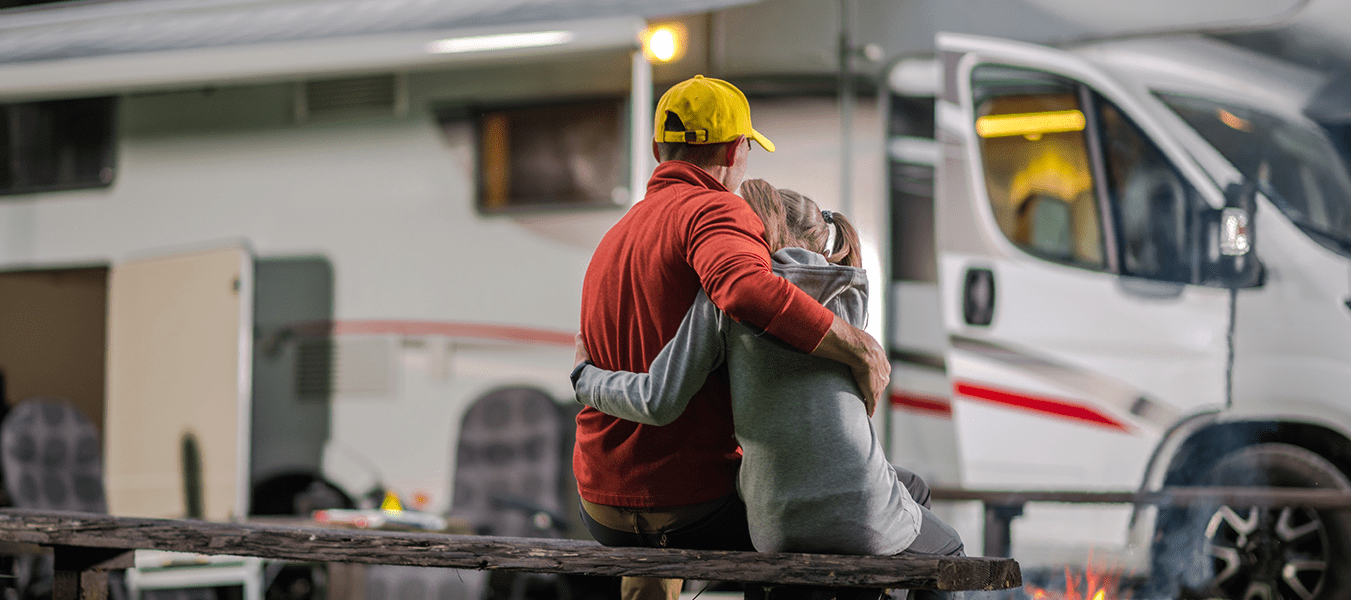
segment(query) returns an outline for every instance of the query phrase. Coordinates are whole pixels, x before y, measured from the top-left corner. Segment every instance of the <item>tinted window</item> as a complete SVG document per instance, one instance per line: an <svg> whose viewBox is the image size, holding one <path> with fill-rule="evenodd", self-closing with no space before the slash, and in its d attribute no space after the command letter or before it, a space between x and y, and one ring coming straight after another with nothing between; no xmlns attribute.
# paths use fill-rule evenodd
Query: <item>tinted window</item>
<svg viewBox="0 0 1351 600"><path fill-rule="evenodd" d="M1010 241L1030 254L1056 262L1084 268L1116 270L1125 275L1182 283L1200 283L1202 277L1203 213L1208 207L1160 150L1120 109L1077 82L1042 72L984 65L972 74L976 122L988 196L997 223Z"/></svg>
<svg viewBox="0 0 1351 600"><path fill-rule="evenodd" d="M526 209L595 206L610 206L629 201L627 148L624 100L605 99L489 109L475 112L479 143L479 170L478 207L485 212L501 212Z"/></svg>
<svg viewBox="0 0 1351 600"><path fill-rule="evenodd" d="M934 99L930 97L910 97L891 94L888 121L888 186L891 208L891 267L893 280L937 282L937 272L933 232L934 216L935 163L938 151L934 136Z"/></svg>
<svg viewBox="0 0 1351 600"><path fill-rule="evenodd" d="M1114 106L1098 100L1108 187L1116 215L1122 273L1147 278L1186 283L1199 283L1201 266L1201 212L1206 206L1154 144Z"/></svg>
<svg viewBox="0 0 1351 600"><path fill-rule="evenodd" d="M0 104L0 195L109 186L115 177L114 152L115 98L93 98L8 104Z"/></svg>
<svg viewBox="0 0 1351 600"><path fill-rule="evenodd" d="M1351 178L1334 145L1319 131L1249 108L1205 99L1158 93L1159 98L1181 117L1214 147L1248 179L1257 183L1262 191L1294 223L1318 242L1336 251L1351 255Z"/></svg>
<svg viewBox="0 0 1351 600"><path fill-rule="evenodd" d="M1053 261L1098 270L1105 267L1098 200L1094 193L1094 182L1085 130L1086 118L1075 83L1040 72L995 67L980 67L973 75L977 132L989 201L997 224L1011 242L1031 254Z"/></svg>

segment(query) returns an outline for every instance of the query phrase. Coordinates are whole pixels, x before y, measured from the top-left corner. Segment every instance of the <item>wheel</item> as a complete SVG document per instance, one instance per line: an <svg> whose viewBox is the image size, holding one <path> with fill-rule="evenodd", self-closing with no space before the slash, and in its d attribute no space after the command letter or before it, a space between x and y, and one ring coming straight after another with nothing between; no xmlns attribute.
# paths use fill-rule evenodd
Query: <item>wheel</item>
<svg viewBox="0 0 1351 600"><path fill-rule="evenodd" d="M1351 598L1351 515L1344 511L1319 511L1303 508L1198 505L1184 509L1160 510L1153 555L1155 589L1171 591L1166 597L1241 600L1326 600ZM1198 483L1205 486L1251 486L1317 488L1351 490L1347 477L1325 459L1305 449L1285 444L1261 444L1236 450L1219 461Z"/></svg>

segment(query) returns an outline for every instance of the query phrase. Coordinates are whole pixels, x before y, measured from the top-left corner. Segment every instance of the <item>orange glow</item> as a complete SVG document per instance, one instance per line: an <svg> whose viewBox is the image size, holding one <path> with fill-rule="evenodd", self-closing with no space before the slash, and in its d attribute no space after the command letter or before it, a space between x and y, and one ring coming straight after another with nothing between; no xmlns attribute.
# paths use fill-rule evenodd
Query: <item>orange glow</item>
<svg viewBox="0 0 1351 600"><path fill-rule="evenodd" d="M1249 132L1252 130L1252 123L1224 109L1217 109L1217 116L1223 123L1232 128L1240 131Z"/></svg>
<svg viewBox="0 0 1351 600"><path fill-rule="evenodd" d="M1123 595L1119 590L1124 573L1119 569L1111 569L1093 565L1092 553L1090 553L1086 570L1081 576L1071 570L1069 566L1065 566L1065 584L1063 592L1057 592L1029 585L1025 587L1025 591L1032 600L1127 600L1129 595Z"/></svg>

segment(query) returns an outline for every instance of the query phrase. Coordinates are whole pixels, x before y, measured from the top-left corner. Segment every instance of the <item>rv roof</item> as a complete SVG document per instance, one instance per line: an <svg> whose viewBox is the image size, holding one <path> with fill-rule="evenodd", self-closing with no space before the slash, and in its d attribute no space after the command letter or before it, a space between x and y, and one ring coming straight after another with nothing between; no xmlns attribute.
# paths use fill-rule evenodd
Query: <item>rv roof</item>
<svg viewBox="0 0 1351 600"><path fill-rule="evenodd" d="M359 36L616 17L683 14L748 3L755 0L521 0L274 0L118 0L105 2L50 5L0 11L0 63L45 60L78 57Z"/></svg>
<svg viewBox="0 0 1351 600"><path fill-rule="evenodd" d="M47 5L0 10L0 100L37 99L192 85L215 85L321 75L368 72L611 49L635 48L646 17L700 12L755 1L749 0L393 0L111 0Z"/></svg>
<svg viewBox="0 0 1351 600"><path fill-rule="evenodd" d="M1325 76L1307 68L1243 49L1231 44L1203 36L1156 37L1097 43L1072 49L1077 54L1111 72L1119 78L1134 83L1152 91L1164 91L1226 99L1286 115L1298 115L1325 80Z"/></svg>

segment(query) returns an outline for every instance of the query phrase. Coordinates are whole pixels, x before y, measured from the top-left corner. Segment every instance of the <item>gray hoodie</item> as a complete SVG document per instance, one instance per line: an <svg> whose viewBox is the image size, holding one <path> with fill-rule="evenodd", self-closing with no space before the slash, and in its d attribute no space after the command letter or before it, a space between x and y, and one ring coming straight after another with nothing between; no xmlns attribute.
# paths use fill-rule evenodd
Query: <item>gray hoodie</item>
<svg viewBox="0 0 1351 600"><path fill-rule="evenodd" d="M725 361L728 365L735 432L744 454L737 487L747 506L751 538L758 550L850 554L891 555L906 549L919 533L920 509L889 464L866 411L853 376L846 365L800 353L775 338L729 319L701 292L672 340L655 359L647 374L607 371L589 365L581 371L576 387L578 401L608 414L650 425L663 425L677 418L710 372ZM856 327L866 320L867 280L862 269L829 264L822 255L799 248L786 248L774 254L774 270Z"/></svg>

